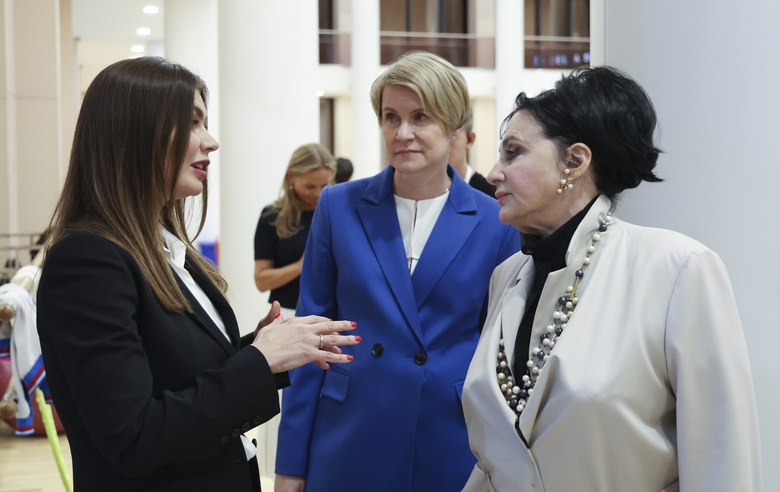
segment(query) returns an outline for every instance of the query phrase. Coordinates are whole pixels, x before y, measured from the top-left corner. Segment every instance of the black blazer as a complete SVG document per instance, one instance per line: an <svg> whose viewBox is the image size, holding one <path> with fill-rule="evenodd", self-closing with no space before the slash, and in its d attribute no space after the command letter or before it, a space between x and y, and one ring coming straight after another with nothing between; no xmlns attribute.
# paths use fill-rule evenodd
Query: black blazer
<svg viewBox="0 0 780 492"><path fill-rule="evenodd" d="M240 339L235 315L225 299L203 271L187 261L185 266L213 303L223 319L232 342L226 339L186 287L180 282L194 313L171 313L162 308L129 252L111 242L89 232L67 234L47 253L38 290L38 329L50 389L72 449L75 491L119 491L142 490L177 491L252 491L249 469L239 434L268 420L279 412L277 387L287 382L286 375L274 376L262 354L250 345L252 334Z"/></svg>

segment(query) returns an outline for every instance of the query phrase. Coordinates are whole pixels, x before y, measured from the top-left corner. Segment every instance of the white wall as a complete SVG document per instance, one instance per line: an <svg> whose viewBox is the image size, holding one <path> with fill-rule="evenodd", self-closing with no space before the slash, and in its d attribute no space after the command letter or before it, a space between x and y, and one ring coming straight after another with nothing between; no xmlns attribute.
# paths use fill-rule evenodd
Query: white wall
<svg viewBox="0 0 780 492"><path fill-rule="evenodd" d="M629 0L604 0L606 17L605 28L605 62L627 71L643 85L656 105L660 123L660 145L666 152L659 161L658 172L667 181L660 184L642 184L638 190L626 194L617 214L633 222L676 230L698 239L720 254L729 270L749 348L759 412L765 490L780 490L780 419L780 394L777 387L780 380L780 323L773 313L780 297L780 261L775 250L780 242L777 214L780 202L775 186L780 180L777 153L770 147L780 136L778 84L780 37L780 3L770 0L736 3L705 0L637 2Z"/></svg>
<svg viewBox="0 0 780 492"><path fill-rule="evenodd" d="M207 102L209 131L215 139L220 140L219 107L218 23L217 0L165 0L164 27L165 25L164 54L170 60L183 65L201 77L208 87L209 97ZM207 216L202 230L197 239L197 243L213 244L219 238L220 198L220 152L215 152L210 155L211 162L208 168L208 179L209 191ZM201 218L202 195L194 199L188 226L188 233L191 239L195 234ZM201 31L198 36L192 36L192 26L198 26Z"/></svg>

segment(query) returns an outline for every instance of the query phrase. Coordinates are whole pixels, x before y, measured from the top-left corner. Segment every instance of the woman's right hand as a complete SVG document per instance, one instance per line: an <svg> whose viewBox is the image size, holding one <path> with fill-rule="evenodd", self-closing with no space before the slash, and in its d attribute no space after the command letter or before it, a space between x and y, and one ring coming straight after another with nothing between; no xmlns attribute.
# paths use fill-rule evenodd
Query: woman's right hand
<svg viewBox="0 0 780 492"><path fill-rule="evenodd" d="M275 479L274 488L274 492L303 492L305 488L305 477L292 476L288 475L281 475L277 474Z"/></svg>
<svg viewBox="0 0 780 492"><path fill-rule="evenodd" d="M280 314L270 324L258 330L252 345L263 353L273 373L278 373L290 370L310 362L327 371L330 363L349 363L353 357L342 353L340 346L354 345L360 342L360 337L342 335L338 332L353 330L358 324L347 321L334 321L318 316L297 317L285 320Z"/></svg>

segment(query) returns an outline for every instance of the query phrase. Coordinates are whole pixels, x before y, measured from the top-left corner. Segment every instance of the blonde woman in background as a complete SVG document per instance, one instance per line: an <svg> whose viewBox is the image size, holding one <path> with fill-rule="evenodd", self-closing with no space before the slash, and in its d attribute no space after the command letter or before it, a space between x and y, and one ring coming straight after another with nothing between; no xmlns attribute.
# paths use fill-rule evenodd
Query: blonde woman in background
<svg viewBox="0 0 780 492"><path fill-rule="evenodd" d="M294 316L300 285L300 277L303 265L303 255L313 215L323 189L332 182L336 169L336 160L323 145L310 143L301 146L293 152L284 177L279 198L273 204L263 208L255 234L255 268L254 277L257 288L262 292L270 290L269 302L278 301L286 319Z"/></svg>

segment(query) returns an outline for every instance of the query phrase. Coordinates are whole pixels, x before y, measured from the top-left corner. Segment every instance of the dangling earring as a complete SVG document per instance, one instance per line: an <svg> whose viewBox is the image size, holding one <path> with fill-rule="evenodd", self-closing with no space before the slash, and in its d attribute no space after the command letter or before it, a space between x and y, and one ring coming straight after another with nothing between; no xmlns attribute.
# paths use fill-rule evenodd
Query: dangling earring
<svg viewBox="0 0 780 492"><path fill-rule="evenodd" d="M560 186L557 191L560 195L565 190L573 188L572 178L569 176L571 171L568 167L564 169L565 178L560 180Z"/></svg>

